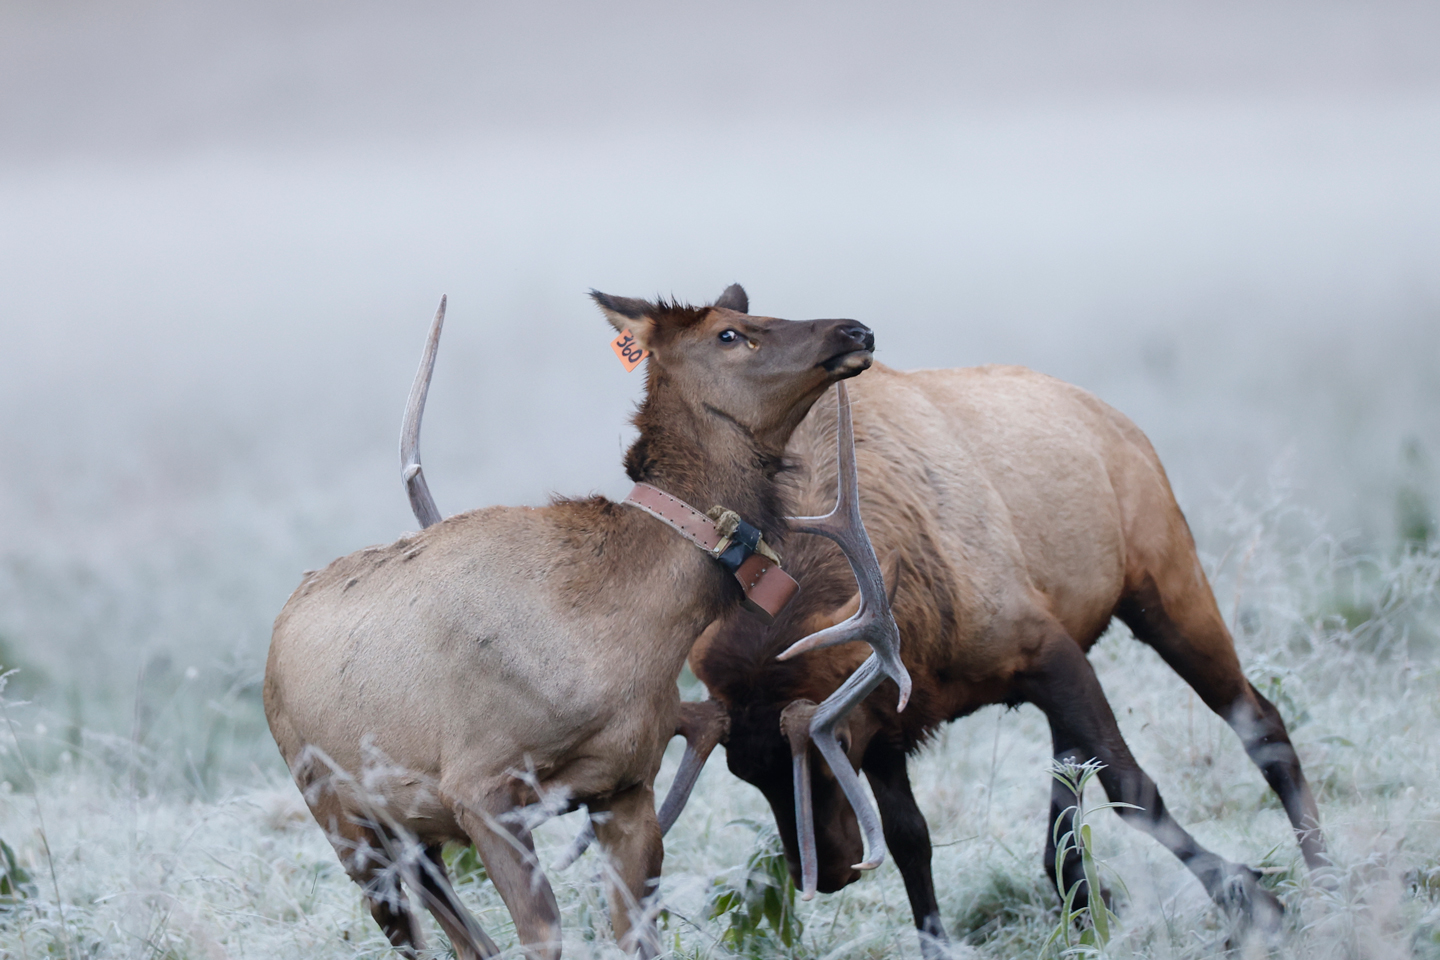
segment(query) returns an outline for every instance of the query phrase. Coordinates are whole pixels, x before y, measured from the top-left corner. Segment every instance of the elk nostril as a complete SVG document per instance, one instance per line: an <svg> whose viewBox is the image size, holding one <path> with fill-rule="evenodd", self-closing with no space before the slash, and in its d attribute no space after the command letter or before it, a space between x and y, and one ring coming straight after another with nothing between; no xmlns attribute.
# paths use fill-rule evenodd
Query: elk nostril
<svg viewBox="0 0 1440 960"><path fill-rule="evenodd" d="M872 330L865 325L856 323L843 327L842 334L865 350L873 350L874 344L874 335Z"/></svg>

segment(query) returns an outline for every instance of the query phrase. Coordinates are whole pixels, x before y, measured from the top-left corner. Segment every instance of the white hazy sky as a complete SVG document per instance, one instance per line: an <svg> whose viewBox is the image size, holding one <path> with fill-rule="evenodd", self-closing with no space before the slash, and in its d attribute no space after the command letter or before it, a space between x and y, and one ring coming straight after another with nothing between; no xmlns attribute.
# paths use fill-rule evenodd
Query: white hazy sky
<svg viewBox="0 0 1440 960"><path fill-rule="evenodd" d="M435 4L10 0L0 6L0 439L0 553L7 562L0 630L31 644L92 629L72 622L76 569L109 584L136 637L171 637L190 600L141 599L140 580L171 584L169 570L255 647L300 568L411 527L394 454L399 412L439 293L452 300L425 436L426 467L443 510L626 487L618 461L640 376L622 373L585 290L706 300L738 279L758 312L790 317L854 316L875 328L882 361L902 367L1021 362L1092 388L1151 433L1196 524L1228 491L1257 492L1278 476L1295 504L1327 513L1336 533L1390 537L1396 486L1440 453L1440 8L1433 3ZM47 606L34 599L38 581L62 583Z"/></svg>

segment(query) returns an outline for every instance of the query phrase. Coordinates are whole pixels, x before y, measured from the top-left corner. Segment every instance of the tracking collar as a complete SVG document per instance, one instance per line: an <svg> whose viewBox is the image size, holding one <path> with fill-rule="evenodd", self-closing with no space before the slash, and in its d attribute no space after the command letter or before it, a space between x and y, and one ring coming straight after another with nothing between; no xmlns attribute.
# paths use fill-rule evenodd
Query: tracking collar
<svg viewBox="0 0 1440 960"><path fill-rule="evenodd" d="M771 623L798 591L799 584L781 569L780 558L764 540L762 532L730 510L716 506L707 515L660 489L642 482L636 484L623 503L640 509L666 524L717 560L737 578L745 594L744 608L765 622Z"/></svg>

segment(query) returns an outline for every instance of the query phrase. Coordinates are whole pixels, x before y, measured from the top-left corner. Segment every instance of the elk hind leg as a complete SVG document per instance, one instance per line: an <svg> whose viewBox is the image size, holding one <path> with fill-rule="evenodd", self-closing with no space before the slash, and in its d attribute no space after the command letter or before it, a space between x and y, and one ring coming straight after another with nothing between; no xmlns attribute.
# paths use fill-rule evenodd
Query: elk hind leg
<svg viewBox="0 0 1440 960"><path fill-rule="evenodd" d="M1126 745L1095 673L1080 647L1057 626L1028 672L1018 677L1017 692L1046 712L1057 742L1067 747L1067 755L1098 759L1104 766L1097 776L1111 801L1134 805L1117 810L1122 819L1163 843L1202 883L1213 900L1224 908L1235 910L1266 927L1276 927L1282 909L1277 899L1257 883L1258 875L1247 867L1229 862L1200 845L1169 813L1153 780L1141 769Z"/></svg>
<svg viewBox="0 0 1440 960"><path fill-rule="evenodd" d="M334 804L324 804L321 809L314 809L317 821L326 826L326 834L350 878L359 886L373 918L392 945L406 957L413 958L424 948L424 937L417 917L411 908L401 886L401 866L404 854L399 849L399 841L367 824L358 822Z"/></svg>
<svg viewBox="0 0 1440 960"><path fill-rule="evenodd" d="M1207 706L1229 724L1241 740L1248 755L1280 799L1296 835L1307 866L1312 870L1330 866L1316 803L1279 711L1244 678L1232 638L1207 587L1190 579L1190 592L1175 589L1163 593L1153 577L1147 575L1139 588L1122 600L1117 613L1139 640L1148 643L1193 688Z"/></svg>

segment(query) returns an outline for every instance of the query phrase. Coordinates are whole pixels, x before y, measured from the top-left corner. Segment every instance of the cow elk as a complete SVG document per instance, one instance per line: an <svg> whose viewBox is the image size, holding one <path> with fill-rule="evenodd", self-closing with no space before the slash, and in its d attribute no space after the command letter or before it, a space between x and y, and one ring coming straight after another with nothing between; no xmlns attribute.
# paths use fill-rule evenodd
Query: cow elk
<svg viewBox="0 0 1440 960"><path fill-rule="evenodd" d="M1131 756L1086 653L1116 617L1156 651L1234 731L1282 803L1311 870L1329 865L1316 805L1278 710L1247 681L1162 466L1147 439L1127 418L1079 388L1016 366L899 372L877 364L852 388L862 511L879 557L886 557L903 658L914 684L907 711L896 711L897 689L887 682L836 729L851 765L867 775L882 816L885 840L900 869L927 955L938 956L944 935L933 886L930 835L907 780L906 759L941 725L990 704L1034 703L1048 716L1056 759L1101 761L1100 781L1126 822L1154 836L1189 868L1216 902L1257 922L1273 924L1281 908L1253 871L1203 848L1168 812L1156 786ZM855 880L861 841L854 814L837 787L835 758L825 754L803 783L793 774L811 748L794 733L793 715L853 681L865 651L801 640L853 614L862 603L839 551L814 538L794 538L787 549L787 568L803 585L796 602L769 627L730 615L709 627L691 651L691 667L708 688L732 772L760 789L773 808L792 875L806 893L837 890ZM831 503L837 483L827 451L834 426L833 406L821 403L795 431L787 450L796 478L787 491L792 509L808 513ZM1055 833L1047 828L1046 871L1064 891L1084 877L1077 856L1055 871ZM1052 791L1051 821L1065 817L1074 799L1057 782ZM805 819L812 811L819 832L812 842Z"/></svg>
<svg viewBox="0 0 1440 960"><path fill-rule="evenodd" d="M463 960L494 955L498 949L453 895L439 851L446 840L473 843L531 956L559 956L559 916L555 896L536 860L531 830L542 815L587 806L597 839L613 861L608 893L615 934L622 945L647 955L658 949L652 911L642 910L660 873L663 850L652 785L673 730L688 733L692 772L714 741L714 708L680 706L675 681L701 630L750 600L733 571L762 580L771 564L753 559L786 536L778 481L791 433L830 385L868 369L874 335L854 320L789 321L749 316L744 292L733 286L712 306L699 308L591 294L613 326L649 353L645 394L634 421L640 433L624 460L630 478L687 504L721 505L736 516L723 543L703 552L656 520L644 503L559 499L542 508L490 507L439 520L418 462L419 418L444 308L437 315L402 436L405 479L424 529L387 545L361 550L306 575L275 621L263 697L271 731L312 812L391 943L411 955L422 946L419 926L401 887L402 878L429 909ZM865 674L872 687L887 677L909 683L891 645ZM860 639L884 640L872 617L851 627ZM853 551L856 534L825 529ZM731 541L747 546L733 564Z"/></svg>

